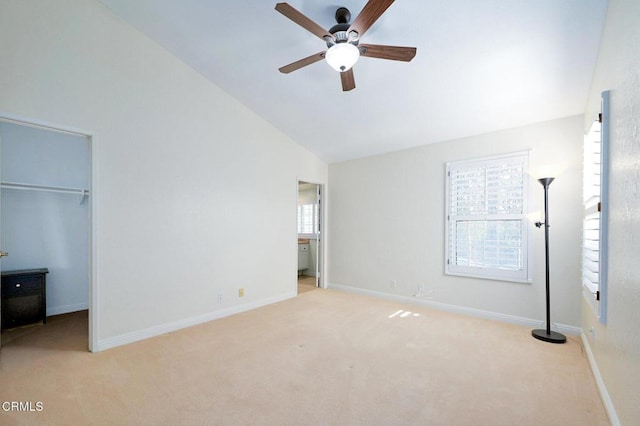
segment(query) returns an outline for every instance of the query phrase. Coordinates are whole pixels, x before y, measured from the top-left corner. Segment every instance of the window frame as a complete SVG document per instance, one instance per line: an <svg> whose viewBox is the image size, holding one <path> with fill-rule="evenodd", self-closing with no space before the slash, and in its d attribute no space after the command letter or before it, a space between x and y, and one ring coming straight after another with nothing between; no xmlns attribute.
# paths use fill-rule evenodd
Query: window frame
<svg viewBox="0 0 640 426"><path fill-rule="evenodd" d="M582 245L582 275L583 295L589 305L601 324L606 324L607 320L608 280L608 262L609 182L609 90L601 93L601 113L597 122L593 123L588 133L584 138L583 189L583 201L584 207ZM595 150L588 145L595 143L599 145ZM596 222L596 226L592 226L592 222ZM597 233L597 238L592 234Z"/></svg>
<svg viewBox="0 0 640 426"><path fill-rule="evenodd" d="M315 238L319 232L319 205L316 203L308 203L304 204L299 204L297 207L297 231L299 237L310 238ZM312 232L300 232L303 231L305 227L304 225L307 224L304 220L304 210L308 207L310 211Z"/></svg>
<svg viewBox="0 0 640 426"><path fill-rule="evenodd" d="M445 186L445 275L521 283L532 283L533 248L530 222L528 215L531 202L530 178L528 174L528 167L530 150L527 150L498 155L450 162L446 162ZM452 246L452 239L455 239L455 232L452 228L457 215L452 214L451 198L452 192L451 172L453 169L486 167L492 164L501 164L515 157L522 157L523 186L522 207L522 213L514 214L490 214L478 215L476 220L485 222L516 220L521 222L522 260L522 269L514 270L495 268L458 265L453 264L451 260Z"/></svg>

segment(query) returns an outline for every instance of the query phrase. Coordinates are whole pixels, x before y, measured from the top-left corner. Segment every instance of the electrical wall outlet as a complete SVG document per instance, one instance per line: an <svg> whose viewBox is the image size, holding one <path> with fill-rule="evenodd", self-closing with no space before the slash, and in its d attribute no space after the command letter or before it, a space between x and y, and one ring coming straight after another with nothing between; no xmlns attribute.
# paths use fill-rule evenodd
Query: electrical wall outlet
<svg viewBox="0 0 640 426"><path fill-rule="evenodd" d="M217 296L218 298L218 303L221 303L223 300L223 295L220 291Z"/></svg>
<svg viewBox="0 0 640 426"><path fill-rule="evenodd" d="M392 289L393 288L397 288L397 280L393 279L390 283Z"/></svg>
<svg viewBox="0 0 640 426"><path fill-rule="evenodd" d="M238 295L239 297L243 297L244 295L244 288L240 288L238 291Z"/></svg>

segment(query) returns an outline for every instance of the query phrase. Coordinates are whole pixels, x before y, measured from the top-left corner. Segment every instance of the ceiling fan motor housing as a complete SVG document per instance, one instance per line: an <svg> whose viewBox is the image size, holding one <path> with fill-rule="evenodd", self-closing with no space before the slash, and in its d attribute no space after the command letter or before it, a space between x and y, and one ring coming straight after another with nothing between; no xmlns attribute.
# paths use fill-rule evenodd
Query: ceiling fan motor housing
<svg viewBox="0 0 640 426"><path fill-rule="evenodd" d="M353 31L351 35L348 32L351 24L349 22L351 18L351 13L346 7L341 7L336 10L335 17L337 24L330 28L329 31L333 36L333 40L327 40L327 46L331 48L334 44L348 42L357 46L358 42L357 34Z"/></svg>

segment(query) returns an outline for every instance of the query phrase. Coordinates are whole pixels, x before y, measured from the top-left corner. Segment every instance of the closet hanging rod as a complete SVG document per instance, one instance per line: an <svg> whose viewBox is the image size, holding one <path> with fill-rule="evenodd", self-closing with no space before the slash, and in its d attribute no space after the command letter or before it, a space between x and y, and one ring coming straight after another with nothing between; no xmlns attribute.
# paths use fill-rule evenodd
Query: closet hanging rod
<svg viewBox="0 0 640 426"><path fill-rule="evenodd" d="M88 195L89 193L88 189L76 188L62 187L41 185L29 184L10 182L1 182L0 185L3 188L12 189L31 190L51 192L64 193L69 193L78 194L84 196Z"/></svg>

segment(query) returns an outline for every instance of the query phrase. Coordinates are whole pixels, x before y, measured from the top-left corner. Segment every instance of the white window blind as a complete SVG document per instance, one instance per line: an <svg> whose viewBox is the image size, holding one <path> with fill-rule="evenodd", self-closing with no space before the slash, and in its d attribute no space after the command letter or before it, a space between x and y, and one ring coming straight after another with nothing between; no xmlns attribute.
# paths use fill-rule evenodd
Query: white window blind
<svg viewBox="0 0 640 426"><path fill-rule="evenodd" d="M528 233L529 229L527 220L528 180L526 172L528 165L528 152L469 161L447 163L447 256L445 271L449 274L514 281L529 281Z"/></svg>
<svg viewBox="0 0 640 426"><path fill-rule="evenodd" d="M601 130L601 122L594 122L589 132L585 137L584 148L584 185L583 196L584 204L583 235L583 270L582 277L583 283L587 290L596 297L599 289L600 233L600 212L601 206L600 202L601 152L600 134Z"/></svg>
<svg viewBox="0 0 640 426"><path fill-rule="evenodd" d="M594 122L584 140L583 187L584 214L583 223L582 266L582 281L589 304L593 307L602 323L606 322L606 288L607 266L607 223L608 201L607 191L608 177L608 149L607 145L608 115L608 92L604 92L602 96L602 113L598 121Z"/></svg>
<svg viewBox="0 0 640 426"><path fill-rule="evenodd" d="M318 233L318 204L305 204L298 206L298 234L313 234Z"/></svg>

